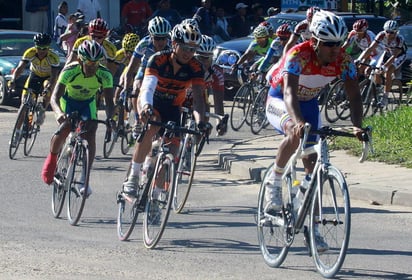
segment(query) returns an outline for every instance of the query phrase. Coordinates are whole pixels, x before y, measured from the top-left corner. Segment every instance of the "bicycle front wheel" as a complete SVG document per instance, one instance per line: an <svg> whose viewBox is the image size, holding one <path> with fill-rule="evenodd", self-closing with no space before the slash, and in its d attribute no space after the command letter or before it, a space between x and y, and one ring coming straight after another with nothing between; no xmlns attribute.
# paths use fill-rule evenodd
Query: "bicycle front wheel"
<svg viewBox="0 0 412 280"><path fill-rule="evenodd" d="M252 101L251 99L253 95L253 89L250 84L246 83L241 86L234 97L231 110L230 119L231 126L234 131L238 131L242 127L245 122L248 115L249 108Z"/></svg>
<svg viewBox="0 0 412 280"><path fill-rule="evenodd" d="M262 181L259 193L257 215L257 229L259 246L263 257L266 264L271 267L279 267L283 262L288 254L289 246L285 240L285 227L286 223L284 218L280 216L278 217L272 217L264 213L264 208L266 204L265 195L265 182L267 177L269 176L273 169L273 164L268 167L268 168Z"/></svg>
<svg viewBox="0 0 412 280"><path fill-rule="evenodd" d="M177 166L174 195L173 200L173 208L175 213L181 213L189 196L190 191L193 181L195 170L197 158L195 155L196 144L195 146L196 138L192 135L188 134L184 141L183 146L181 153L179 162Z"/></svg>
<svg viewBox="0 0 412 280"><path fill-rule="evenodd" d="M24 125L24 129L25 133L24 138L25 136L24 147L24 155L27 156L30 154L34 144L37 138L37 136L40 130L40 126L36 124L37 118L37 113L32 110L30 110L30 111L33 116L33 118L30 123L28 119L27 118L27 123L25 120Z"/></svg>
<svg viewBox="0 0 412 280"><path fill-rule="evenodd" d="M119 192L117 196L118 211L117 224L117 231L119 240L124 241L128 240L133 230L137 220L139 212L138 206L139 206L138 198L134 197L130 197L126 195L121 192Z"/></svg>
<svg viewBox="0 0 412 280"><path fill-rule="evenodd" d="M69 223L74 226L78 223L82 214L84 207L88 194L88 190L89 186L88 182L89 174L89 153L87 148L87 144L77 144L74 150L75 155L72 163L71 170L70 179L68 183L68 215ZM83 188L83 193L79 191Z"/></svg>
<svg viewBox="0 0 412 280"><path fill-rule="evenodd" d="M118 131L117 133L116 129L112 129L110 137L110 141L108 138L107 140L107 137L109 133L110 132L106 131L106 136L104 140L103 149L103 154L104 158L109 158L114 148L114 146L117 141L118 135Z"/></svg>
<svg viewBox="0 0 412 280"><path fill-rule="evenodd" d="M255 99L250 109L251 120L250 122L251 130L253 134L259 134L259 133L268 122L267 120L266 113L266 101L269 88L268 87L264 87L258 94Z"/></svg>
<svg viewBox="0 0 412 280"><path fill-rule="evenodd" d="M11 138L9 145L9 157L10 159L14 159L21 142L21 140L24 136L24 132L25 133L23 129L20 129L20 133L18 133L19 128L23 128L24 127L23 123L27 121L28 121L28 111L27 107L22 107L18 114L15 125L14 126ZM22 123L23 124L19 127L18 125L20 119Z"/></svg>
<svg viewBox="0 0 412 280"><path fill-rule="evenodd" d="M310 241L312 254L316 267L320 274L327 278L333 278L341 267L344 261L349 242L351 223L351 215L349 195L346 182L342 174L337 168L330 166L327 173L322 176L321 191L317 190L312 204L310 216ZM328 246L322 245L322 252L319 245L319 236L323 237L324 241Z"/></svg>
<svg viewBox="0 0 412 280"><path fill-rule="evenodd" d="M169 217L173 197L175 177L175 167L173 159L173 155L169 154L162 159L158 159L161 161L156 166L151 183L149 194L145 208L145 213L143 221L143 239L145 247L151 249L155 247L159 241L163 233Z"/></svg>
<svg viewBox="0 0 412 280"><path fill-rule="evenodd" d="M58 159L56 171L54 177L52 192L52 212L54 217L57 218L59 217L63 208L64 203L66 195L66 191L65 186L70 159L69 154L66 152L67 146L65 146L60 154Z"/></svg>

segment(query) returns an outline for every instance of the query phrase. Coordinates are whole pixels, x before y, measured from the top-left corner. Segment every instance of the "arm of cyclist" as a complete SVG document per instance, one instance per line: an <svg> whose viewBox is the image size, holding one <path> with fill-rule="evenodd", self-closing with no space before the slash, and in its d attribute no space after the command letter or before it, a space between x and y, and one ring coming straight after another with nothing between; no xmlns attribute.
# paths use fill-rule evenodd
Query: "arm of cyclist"
<svg viewBox="0 0 412 280"><path fill-rule="evenodd" d="M363 61L369 57L379 44L379 42L375 40L372 43L366 50L362 52L356 61L362 62Z"/></svg>
<svg viewBox="0 0 412 280"><path fill-rule="evenodd" d="M20 60L19 64L18 65L12 75L12 77L9 82L9 88L11 89L15 89L15 80L20 77L20 76L26 68L29 63L29 61L25 60Z"/></svg>
<svg viewBox="0 0 412 280"><path fill-rule="evenodd" d="M361 142L363 140L362 135L363 131L362 126L362 118L363 114L362 113L363 109L362 104L362 100L359 87L359 83L357 79L349 79L349 78L344 81L344 84L348 99L350 103L351 116L351 120L354 126L354 133Z"/></svg>
<svg viewBox="0 0 412 280"><path fill-rule="evenodd" d="M295 124L293 128L293 135L298 138L302 137L304 132L305 120L303 117L301 112L297 95L299 82L299 76L288 73L284 75L284 100L286 108L288 112Z"/></svg>
<svg viewBox="0 0 412 280"><path fill-rule="evenodd" d="M204 91L204 86L202 85L194 85L192 86L193 106L193 113L195 120L198 125L203 123L204 125L205 121L205 114L206 110L205 109L206 107L203 93Z"/></svg>
<svg viewBox="0 0 412 280"><path fill-rule="evenodd" d="M53 92L52 92L50 104L52 109L55 114L56 120L58 124L59 124L63 123L66 119L65 113L62 110L60 106L60 98L64 95L66 87L65 85L61 83L57 83L54 88Z"/></svg>

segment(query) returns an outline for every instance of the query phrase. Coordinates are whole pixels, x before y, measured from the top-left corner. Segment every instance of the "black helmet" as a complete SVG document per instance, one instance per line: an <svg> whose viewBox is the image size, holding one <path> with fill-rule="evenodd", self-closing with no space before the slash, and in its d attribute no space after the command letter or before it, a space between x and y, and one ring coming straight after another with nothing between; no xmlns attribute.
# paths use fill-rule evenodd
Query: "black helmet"
<svg viewBox="0 0 412 280"><path fill-rule="evenodd" d="M36 46L49 46L51 43L51 36L49 34L45 33L39 33L34 36L33 40Z"/></svg>

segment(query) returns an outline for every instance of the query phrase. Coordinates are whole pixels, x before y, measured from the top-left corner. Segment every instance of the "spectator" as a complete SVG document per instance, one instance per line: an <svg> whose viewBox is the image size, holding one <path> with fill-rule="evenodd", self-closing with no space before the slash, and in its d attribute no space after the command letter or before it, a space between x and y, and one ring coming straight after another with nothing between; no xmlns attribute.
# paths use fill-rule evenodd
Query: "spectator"
<svg viewBox="0 0 412 280"><path fill-rule="evenodd" d="M121 12L123 24L128 25L129 24L135 28L140 31L146 26L148 21L152 14L152 10L149 4L144 0L129 0L123 7ZM138 34L141 35L143 34Z"/></svg>
<svg viewBox="0 0 412 280"><path fill-rule="evenodd" d="M27 0L26 3L26 8L25 6L26 11L30 13L28 19L28 24L27 29L33 31L44 33L50 33L49 29L48 12L50 8L49 0Z"/></svg>
<svg viewBox="0 0 412 280"><path fill-rule="evenodd" d="M60 47L61 45L60 36L65 32L68 25L68 21L67 20L66 15L68 11L68 5L66 1L62 1L58 6L58 14L55 19L53 31L53 38L57 43Z"/></svg>
<svg viewBox="0 0 412 280"><path fill-rule="evenodd" d="M273 16L277 15L280 11L280 9L279 8L269 7L267 11L267 15L266 19L272 16Z"/></svg>
<svg viewBox="0 0 412 280"><path fill-rule="evenodd" d="M249 35L251 27L252 24L249 21L246 16L247 10L245 9L249 6L241 2L236 4L235 9L237 10L237 14L232 18L230 27L231 25L232 34L231 32L232 37L238 38L239 37L243 37Z"/></svg>
<svg viewBox="0 0 412 280"><path fill-rule="evenodd" d="M171 24L172 28L177 24L181 22L182 18L178 11L176 9L172 9L171 7L170 0L160 0L158 4L158 9L155 10L152 15L151 18L158 16L162 17L168 20L169 23Z"/></svg>
<svg viewBox="0 0 412 280"><path fill-rule="evenodd" d="M199 28L202 34L210 36L213 36L213 32L214 26L215 21L214 21L211 9L211 0L201 0L201 7L199 7L193 17L193 18L197 20L199 24Z"/></svg>
<svg viewBox="0 0 412 280"><path fill-rule="evenodd" d="M70 15L69 18L69 23L66 29L65 33L60 36L60 40L62 43L62 48L65 52L67 56L71 53L73 46L75 42L80 36L82 27L83 27L84 23L84 15L79 12Z"/></svg>
<svg viewBox="0 0 412 280"><path fill-rule="evenodd" d="M97 18L101 18L101 6L99 0L79 0L77 10L83 14L84 16L85 23L89 23L92 20Z"/></svg>
<svg viewBox="0 0 412 280"><path fill-rule="evenodd" d="M216 42L225 41L230 40L231 38L229 34L230 34L230 27L228 22L226 18L225 17L225 12L224 8L220 7L216 9L216 19L215 32L214 30L215 35L214 38ZM216 37L220 37L217 40Z"/></svg>
<svg viewBox="0 0 412 280"><path fill-rule="evenodd" d="M261 22L265 21L264 15L264 11L262 6L260 3L256 3L252 5L252 8L253 14L249 16L249 20L253 26L254 27L258 26Z"/></svg>

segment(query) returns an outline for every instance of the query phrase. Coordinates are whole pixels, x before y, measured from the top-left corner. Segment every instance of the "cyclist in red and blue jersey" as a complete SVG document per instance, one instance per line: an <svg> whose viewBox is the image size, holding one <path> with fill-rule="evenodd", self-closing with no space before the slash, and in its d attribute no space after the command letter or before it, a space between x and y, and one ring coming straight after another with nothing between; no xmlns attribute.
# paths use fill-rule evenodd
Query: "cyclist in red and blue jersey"
<svg viewBox="0 0 412 280"><path fill-rule="evenodd" d="M298 146L300 137L303 133L303 129L306 122L311 124L312 128L316 129L320 127L321 120L319 112L317 98L320 90L338 75L343 79L347 95L350 102L353 123L357 137L361 140L362 111L361 98L357 78L356 68L350 56L341 48L341 44L346 37L347 29L343 19L328 11L318 11L314 16L310 26L312 36L310 40L295 46L281 59L279 66L271 75L266 111L267 118L274 128L286 136L279 147L274 167L265 183L266 189L265 198L267 202L264 210L268 213L280 211L282 204L282 175L286 164L292 154ZM309 157L303 160L306 174L312 173L316 158ZM322 236L318 236L320 250L327 250L328 246ZM308 142L313 143L317 140L316 137L309 137Z"/></svg>

